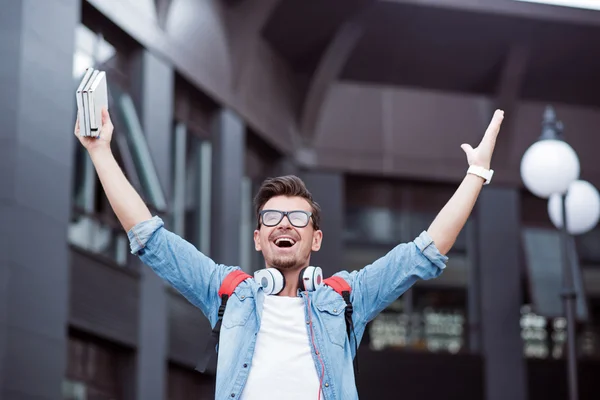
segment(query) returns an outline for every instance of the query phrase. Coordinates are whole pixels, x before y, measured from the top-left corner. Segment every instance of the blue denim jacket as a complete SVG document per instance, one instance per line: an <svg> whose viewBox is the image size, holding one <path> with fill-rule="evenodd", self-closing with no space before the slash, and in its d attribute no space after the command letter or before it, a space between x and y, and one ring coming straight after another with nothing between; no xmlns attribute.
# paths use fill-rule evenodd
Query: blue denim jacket
<svg viewBox="0 0 600 400"><path fill-rule="evenodd" d="M220 265L201 253L191 244L164 228L162 219L154 217L137 225L128 232L132 252L203 312L213 327L216 322L220 300L217 293L225 275L240 267ZM349 272L343 271L336 274L346 280L352 288L353 319L357 342L361 340L367 323L410 287L418 279L431 279L440 275L448 259L440 253L425 230L413 242L398 245L383 257L358 271ZM216 383L216 399L239 399L251 368L254 349L260 325L265 293L260 285L250 279L241 283L228 301L221 328ZM322 286L315 291L300 295L305 299L307 326L311 314L315 342L325 367L322 390L325 400L349 400L358 399L353 368L354 344L348 340L344 317L345 301L328 286ZM313 357L317 371L321 372L321 364L313 348Z"/></svg>

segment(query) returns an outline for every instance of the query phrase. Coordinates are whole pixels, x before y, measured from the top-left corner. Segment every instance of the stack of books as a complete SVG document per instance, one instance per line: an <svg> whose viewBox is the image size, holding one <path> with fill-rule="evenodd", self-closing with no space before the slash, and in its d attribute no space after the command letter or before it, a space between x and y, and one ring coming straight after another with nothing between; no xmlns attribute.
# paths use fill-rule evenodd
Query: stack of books
<svg viewBox="0 0 600 400"><path fill-rule="evenodd" d="M77 89L76 94L80 132L80 136L95 137L99 136L102 123L102 108L108 108L108 94L106 76L106 72L88 68L85 73L80 84Z"/></svg>

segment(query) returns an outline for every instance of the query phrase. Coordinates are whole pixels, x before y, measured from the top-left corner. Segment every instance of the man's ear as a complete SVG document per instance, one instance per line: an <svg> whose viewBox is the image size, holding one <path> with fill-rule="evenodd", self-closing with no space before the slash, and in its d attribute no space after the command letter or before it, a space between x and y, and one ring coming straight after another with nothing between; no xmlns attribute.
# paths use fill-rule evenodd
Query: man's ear
<svg viewBox="0 0 600 400"><path fill-rule="evenodd" d="M257 230L254 231L253 239L254 237L255 249L257 251L261 251L260 235L258 234L261 233Z"/></svg>
<svg viewBox="0 0 600 400"><path fill-rule="evenodd" d="M319 251L321 246L323 235L323 234L321 230L318 230L313 233L312 247L312 251Z"/></svg>

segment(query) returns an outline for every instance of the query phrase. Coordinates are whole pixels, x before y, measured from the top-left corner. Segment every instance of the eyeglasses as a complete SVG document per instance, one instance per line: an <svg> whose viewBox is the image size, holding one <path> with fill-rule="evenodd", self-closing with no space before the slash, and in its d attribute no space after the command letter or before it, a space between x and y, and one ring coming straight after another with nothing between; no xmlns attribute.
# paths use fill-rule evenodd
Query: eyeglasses
<svg viewBox="0 0 600 400"><path fill-rule="evenodd" d="M272 227L278 225L283 219L286 215L291 225L298 228L302 228L307 226L313 213L305 211L300 210L290 211L268 210L262 210L259 214L262 224L268 227Z"/></svg>

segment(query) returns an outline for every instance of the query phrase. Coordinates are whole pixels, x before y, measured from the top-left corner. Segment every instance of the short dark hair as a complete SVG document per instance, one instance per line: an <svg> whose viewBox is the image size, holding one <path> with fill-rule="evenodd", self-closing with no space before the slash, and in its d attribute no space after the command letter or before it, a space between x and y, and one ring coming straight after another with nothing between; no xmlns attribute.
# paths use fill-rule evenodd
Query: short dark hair
<svg viewBox="0 0 600 400"><path fill-rule="evenodd" d="M294 175L288 175L267 179L263 182L254 199L254 203L257 220L257 229L260 229L260 212L266 203L272 198L278 196L301 197L308 201L312 209L312 220L314 229L318 231L320 224L320 214L321 210L319 205L313 200L312 195L308 190L302 180L298 177Z"/></svg>

